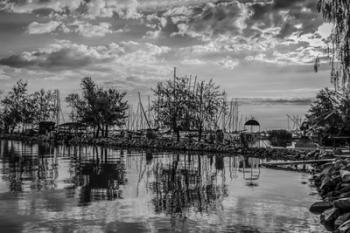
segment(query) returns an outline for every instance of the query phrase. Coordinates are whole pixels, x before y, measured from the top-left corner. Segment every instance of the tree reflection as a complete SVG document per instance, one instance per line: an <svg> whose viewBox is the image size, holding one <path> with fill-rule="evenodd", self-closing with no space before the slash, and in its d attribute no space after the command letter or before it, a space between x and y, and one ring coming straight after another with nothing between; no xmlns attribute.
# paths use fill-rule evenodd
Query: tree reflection
<svg viewBox="0 0 350 233"><path fill-rule="evenodd" d="M36 191L55 189L55 180L58 174L57 165L57 159L52 156L52 151L48 145L38 145L34 146L30 144L21 143L12 141L1 141L2 169L3 179L8 181L9 185L9 190L12 192L20 192L25 191L24 188L31 190L38 190Z"/></svg>
<svg viewBox="0 0 350 233"><path fill-rule="evenodd" d="M79 188L79 203L82 205L86 205L93 201L104 200L112 200L122 198L122 191L120 188L121 185L125 185L127 183L125 165L124 161L122 160L123 156L123 152L116 156L109 153L109 149L105 148L94 147L89 149L92 154L81 152L75 161L73 176L72 181L74 183L75 189Z"/></svg>
<svg viewBox="0 0 350 233"><path fill-rule="evenodd" d="M59 146L55 148L47 144L34 145L11 141L1 141L0 148L1 153L2 179L8 182L10 192L20 192L33 190L37 191L52 190L57 189L60 182L60 189L65 189L67 197L74 197L77 191L79 198L79 204L84 205L97 200L112 200L118 198L122 198L122 193L120 189L120 185L124 185L127 181L124 174L126 174L122 151L111 151L105 148L89 147L81 147ZM67 159L69 162L69 173L65 174L61 160L61 167L59 163L59 158L62 160ZM59 173L62 177L58 181Z"/></svg>
<svg viewBox="0 0 350 233"><path fill-rule="evenodd" d="M194 212L206 212L216 210L220 200L228 195L225 183L224 176L221 176L221 182L218 182L220 170L223 170L223 162L222 157L211 157L209 159L203 159L201 155L186 155L172 154L168 159L167 163L158 159L154 161L153 168L154 182L149 184L150 188L154 193L153 204L157 213L164 212L170 215L184 215L193 208ZM215 158L215 168L212 167L212 162Z"/></svg>

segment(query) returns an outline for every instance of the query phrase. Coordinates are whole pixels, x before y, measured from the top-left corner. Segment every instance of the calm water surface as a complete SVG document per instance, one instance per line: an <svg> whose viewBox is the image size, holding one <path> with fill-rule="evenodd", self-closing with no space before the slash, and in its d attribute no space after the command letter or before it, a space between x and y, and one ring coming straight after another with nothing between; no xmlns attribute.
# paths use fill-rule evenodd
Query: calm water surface
<svg viewBox="0 0 350 233"><path fill-rule="evenodd" d="M0 233L31 232L184 232L317 232L326 232L319 222L319 217L308 212L308 207L319 198L308 182L309 175L299 173L258 168L259 160L252 158L245 159L239 156L222 158L211 155L206 155L167 153L136 152L95 147L71 147L63 146L51 147L43 145L30 145L12 141L0 141Z"/></svg>

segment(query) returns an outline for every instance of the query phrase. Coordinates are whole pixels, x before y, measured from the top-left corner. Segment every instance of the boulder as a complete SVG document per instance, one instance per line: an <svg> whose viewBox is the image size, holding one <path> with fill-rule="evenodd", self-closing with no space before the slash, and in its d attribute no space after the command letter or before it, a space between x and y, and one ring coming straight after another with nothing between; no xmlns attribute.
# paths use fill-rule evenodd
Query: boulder
<svg viewBox="0 0 350 233"><path fill-rule="evenodd" d="M331 191L333 191L338 183L342 181L341 180L340 176L336 176L332 177L328 175L326 175L322 180L320 187L321 191L322 189L322 194L325 194Z"/></svg>
<svg viewBox="0 0 350 233"><path fill-rule="evenodd" d="M340 210L336 208L332 208L327 210L326 210L321 214L320 219L322 224L324 225L328 228L332 228L334 226L334 222L340 215Z"/></svg>
<svg viewBox="0 0 350 233"><path fill-rule="evenodd" d="M340 175L343 182L350 182L350 171L346 170L340 170Z"/></svg>
<svg viewBox="0 0 350 233"><path fill-rule="evenodd" d="M342 183L340 187L340 190L339 191L343 193L344 192L349 192L350 190L350 184L348 183Z"/></svg>
<svg viewBox="0 0 350 233"><path fill-rule="evenodd" d="M348 213L346 213L341 215L335 220L334 225L336 228L337 228L343 224L345 222L350 219L350 212Z"/></svg>
<svg viewBox="0 0 350 233"><path fill-rule="evenodd" d="M323 201L319 202L315 202L312 206L311 204L310 211L311 212L315 214L320 214L324 212L325 210L330 209L334 206L329 202L326 202Z"/></svg>
<svg viewBox="0 0 350 233"><path fill-rule="evenodd" d="M339 195L339 199L340 198L350 197L350 191L346 192L343 192L343 193Z"/></svg>
<svg viewBox="0 0 350 233"><path fill-rule="evenodd" d="M350 197L346 198L342 198L335 201L334 201L333 205L334 203L334 207L335 207L342 210L350 210Z"/></svg>
<svg viewBox="0 0 350 233"><path fill-rule="evenodd" d="M338 227L336 232L339 233L350 233L350 220L347 220L347 221L343 223L343 224Z"/></svg>

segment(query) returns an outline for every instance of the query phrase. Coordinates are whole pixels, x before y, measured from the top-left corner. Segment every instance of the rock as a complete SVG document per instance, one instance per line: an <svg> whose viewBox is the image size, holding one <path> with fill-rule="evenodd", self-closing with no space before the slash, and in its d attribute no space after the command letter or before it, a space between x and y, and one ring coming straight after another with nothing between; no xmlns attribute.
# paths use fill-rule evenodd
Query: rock
<svg viewBox="0 0 350 233"><path fill-rule="evenodd" d="M350 219L350 212L348 213L346 213L341 215L335 220L334 225L336 228L337 228L345 222Z"/></svg>
<svg viewBox="0 0 350 233"><path fill-rule="evenodd" d="M334 206L329 202L326 202L322 201L320 202L316 202L312 205L311 206L309 210L311 210L309 211L315 214L320 214L326 210L329 209L330 209Z"/></svg>
<svg viewBox="0 0 350 233"><path fill-rule="evenodd" d="M341 179L340 176L338 176L332 177L328 175L326 175L322 180L322 182L320 186L321 191L322 189L322 194L325 194L333 190L340 181L341 183Z"/></svg>
<svg viewBox="0 0 350 233"><path fill-rule="evenodd" d="M322 213L320 217L321 223L327 227L328 228L332 228L334 225L334 221L338 218L340 214L340 210L336 208L333 208L326 210Z"/></svg>
<svg viewBox="0 0 350 233"><path fill-rule="evenodd" d="M336 232L339 233L349 233L350 231L350 220L347 220L347 221L343 223L343 224L338 227Z"/></svg>
<svg viewBox="0 0 350 233"><path fill-rule="evenodd" d="M339 191L343 193L348 192L350 191L350 184L342 183L340 186L340 187Z"/></svg>
<svg viewBox="0 0 350 233"><path fill-rule="evenodd" d="M350 197L350 191L346 192L345 192L339 195L339 199L340 198Z"/></svg>
<svg viewBox="0 0 350 233"><path fill-rule="evenodd" d="M340 170L340 175L343 182L350 182L350 171L344 170Z"/></svg>
<svg viewBox="0 0 350 233"><path fill-rule="evenodd" d="M350 210L350 199L349 197L347 198L342 198L335 201L334 201L333 205L334 203L334 207L335 207L342 210Z"/></svg>

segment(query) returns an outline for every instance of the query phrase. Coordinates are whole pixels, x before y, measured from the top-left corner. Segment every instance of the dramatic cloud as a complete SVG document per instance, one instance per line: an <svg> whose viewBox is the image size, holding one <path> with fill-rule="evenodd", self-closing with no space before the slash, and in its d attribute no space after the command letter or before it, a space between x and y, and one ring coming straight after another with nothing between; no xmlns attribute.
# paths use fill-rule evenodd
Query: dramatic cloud
<svg viewBox="0 0 350 233"><path fill-rule="evenodd" d="M80 21L76 21L71 24L70 25L70 29L71 27L73 31L76 32L85 37L102 37L108 34L112 33L111 26L111 24L110 23L102 22L96 25L92 25L92 24Z"/></svg>
<svg viewBox="0 0 350 233"><path fill-rule="evenodd" d="M165 53L169 52L170 48L157 46L149 43L142 44L131 41L118 43L120 44L113 43L103 46L89 46L80 44L76 44L66 40L62 40L37 51L25 52L0 59L0 65L4 65L17 68L42 69L58 69L65 68L76 69L90 65L96 65L100 64L102 67L110 62L115 62L119 64L123 64L132 66L135 64L151 64L158 62L157 57Z"/></svg>
<svg viewBox="0 0 350 233"><path fill-rule="evenodd" d="M30 23L28 27L28 33L31 34L42 34L49 33L54 31L59 27L61 23L57 21L51 21L47 23L42 23L34 22Z"/></svg>
<svg viewBox="0 0 350 233"><path fill-rule="evenodd" d="M327 52L332 25L323 22L322 18L316 9L317 0L124 0L0 0L0 84L3 89L11 87L11 82L24 77L39 86L44 85L50 87L52 82L66 90L79 87L79 79L85 76L92 76L101 84L123 89L136 96L138 91L150 94L150 89L156 81L171 77L173 67L177 66L179 75L197 75L202 79L213 79L227 90L228 97L260 97L256 102L267 104L272 103L283 105L289 103L300 106L308 103L307 98L314 96L318 89L329 85L329 70ZM313 73L313 64L316 57L320 58L321 66L318 73ZM262 96L268 100L261 100ZM295 97L307 99L300 100ZM262 108L260 113L266 111Z"/></svg>
<svg viewBox="0 0 350 233"><path fill-rule="evenodd" d="M236 68L239 64L238 60L233 60L229 57L226 57L226 58L220 61L219 62L218 64L223 66L224 67L228 69L232 69L231 70L235 69L235 66Z"/></svg>

